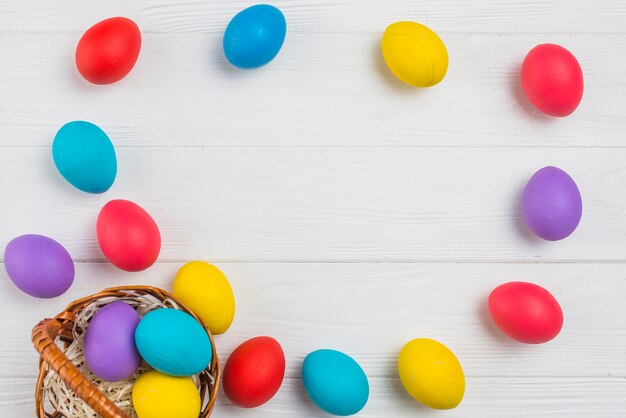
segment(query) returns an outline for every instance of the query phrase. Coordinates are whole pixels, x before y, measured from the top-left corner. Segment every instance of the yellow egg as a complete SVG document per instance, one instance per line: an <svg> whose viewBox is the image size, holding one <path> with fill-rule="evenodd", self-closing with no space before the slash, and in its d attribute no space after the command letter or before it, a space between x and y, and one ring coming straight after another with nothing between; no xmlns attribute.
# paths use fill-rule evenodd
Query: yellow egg
<svg viewBox="0 0 626 418"><path fill-rule="evenodd" d="M448 66L448 54L445 45L436 33L427 27L418 23L405 21L391 24L384 32L382 40L382 53L387 65L395 76L405 83L417 87L427 87L432 86L440 82L446 74Z"/></svg>
<svg viewBox="0 0 626 418"><path fill-rule="evenodd" d="M400 353L398 360L398 371L403 385L412 397L427 406L434 409L451 409L459 405L464 395L465 389L465 377L461 366L455 355L444 345L431 339L419 338L411 341L404 346Z"/></svg>
<svg viewBox="0 0 626 418"><path fill-rule="evenodd" d="M224 334L233 322L235 311L235 301L232 289L226 277L217 267L202 261L196 261L185 264L178 272L173 283L173 295L203 320L213 334Z"/></svg>
<svg viewBox="0 0 626 418"><path fill-rule="evenodd" d="M169 376L153 370L145 373L138 378L133 387L132 394L132 400L134 408L139 418L197 418L201 410L201 399L198 389L190 377L177 377Z"/></svg>

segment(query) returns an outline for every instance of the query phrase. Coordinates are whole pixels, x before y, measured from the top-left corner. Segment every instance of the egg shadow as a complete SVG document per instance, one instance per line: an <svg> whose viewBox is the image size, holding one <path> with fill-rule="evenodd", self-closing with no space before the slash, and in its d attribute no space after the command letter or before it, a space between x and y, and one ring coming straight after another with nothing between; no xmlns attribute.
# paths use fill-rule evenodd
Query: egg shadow
<svg viewBox="0 0 626 418"><path fill-rule="evenodd" d="M309 396L304 386L303 380L301 375L293 379L297 381L294 386L295 395L299 402L306 411L302 412L307 412L306 415L316 416L319 415L322 410L316 406ZM301 372L304 360L305 359L300 359L297 363L297 370Z"/></svg>
<svg viewBox="0 0 626 418"><path fill-rule="evenodd" d="M523 241L529 244L538 244L543 241L533 233L526 224L522 212L522 206L524 190L526 185L524 184L519 186L514 199L512 199L512 206L511 210L514 215L512 220L514 228Z"/></svg>
<svg viewBox="0 0 626 418"><path fill-rule="evenodd" d="M95 86L84 78L80 73L77 67L76 60L76 45L68 40L65 45L66 51L65 56L66 54L67 59L65 63L68 67L66 73L68 75L67 80L72 85L69 87L76 89L81 92L88 91L90 90L90 87Z"/></svg>
<svg viewBox="0 0 626 418"><path fill-rule="evenodd" d="M517 104L523 111L523 115L525 115L527 119L539 121L541 123L551 123L554 119L535 108L524 92L521 81L521 63L517 62L509 71L509 89Z"/></svg>
<svg viewBox="0 0 626 418"><path fill-rule="evenodd" d="M376 37L375 41L372 45L371 54L372 52L372 60L375 67L380 78L396 93L411 96L421 93L422 88L410 86L400 80L391 72L384 59L381 48L381 43L382 39L380 37Z"/></svg>
<svg viewBox="0 0 626 418"><path fill-rule="evenodd" d="M492 341L503 347L515 347L517 344L505 335L497 326L493 321L489 312L488 301L488 295L485 295L477 305L476 314L479 318L484 328ZM508 278L502 278L502 283L509 281Z"/></svg>
<svg viewBox="0 0 626 418"><path fill-rule="evenodd" d="M206 50L205 59L204 63L208 71L216 71L218 77L225 77L228 82L245 77L246 72L232 65L227 59L224 53L223 46L223 34L215 34L208 39L208 47Z"/></svg>
<svg viewBox="0 0 626 418"><path fill-rule="evenodd" d="M257 76L264 71L265 67L270 67L278 57L276 57L266 64L256 68L251 69L239 68L229 62L225 55L221 36L214 39L210 46L209 52L207 55L208 64L212 66L212 69L217 71L219 77L226 77L230 81L245 79L253 76Z"/></svg>
<svg viewBox="0 0 626 418"><path fill-rule="evenodd" d="M223 47L219 41L219 37L212 37L207 51L206 58L206 64L215 68L221 73L230 76L234 72L234 68L227 60L223 52Z"/></svg>
<svg viewBox="0 0 626 418"><path fill-rule="evenodd" d="M431 409L427 407L420 402L414 399L407 391L403 385L398 374L397 366L395 362L391 362L389 365L388 374L389 386L393 388L392 397L396 404L400 405L408 410L414 409L419 411L420 415L429 413ZM397 352L400 352L398 348Z"/></svg>

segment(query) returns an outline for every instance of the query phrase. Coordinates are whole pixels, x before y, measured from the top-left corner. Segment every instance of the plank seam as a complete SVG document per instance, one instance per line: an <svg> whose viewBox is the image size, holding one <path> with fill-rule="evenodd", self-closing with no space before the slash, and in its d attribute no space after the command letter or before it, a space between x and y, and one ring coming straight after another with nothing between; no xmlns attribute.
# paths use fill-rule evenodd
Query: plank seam
<svg viewBox="0 0 626 418"><path fill-rule="evenodd" d="M587 260L573 259L540 260L484 259L479 260L463 259L383 259L351 260L305 259L301 260L293 259L254 259L244 260L222 259L212 259L208 258L205 260L212 263L227 264L336 264L405 264L409 265L416 264L448 264L452 265L459 264L500 265L527 265L538 264L556 265L560 264L567 265L587 265L626 264L626 259L591 259ZM108 260L102 259L74 259L74 264L110 264ZM189 262L189 259L160 259L154 264L177 264ZM4 264L4 260L0 258L0 264Z"/></svg>

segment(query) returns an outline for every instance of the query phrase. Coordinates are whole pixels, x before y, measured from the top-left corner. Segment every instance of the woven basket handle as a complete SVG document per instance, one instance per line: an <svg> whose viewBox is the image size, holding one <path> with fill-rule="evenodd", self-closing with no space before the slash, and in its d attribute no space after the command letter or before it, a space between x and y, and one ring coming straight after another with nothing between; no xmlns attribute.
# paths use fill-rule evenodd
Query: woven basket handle
<svg viewBox="0 0 626 418"><path fill-rule="evenodd" d="M67 326L63 326L63 319L46 319L42 321L33 329L32 336L32 340L36 349L41 354L41 360L47 363L52 370L57 373L62 380L73 392L87 403L96 413L105 418L130 418L105 395L83 374L79 371L65 355L55 342L57 337L67 330Z"/></svg>

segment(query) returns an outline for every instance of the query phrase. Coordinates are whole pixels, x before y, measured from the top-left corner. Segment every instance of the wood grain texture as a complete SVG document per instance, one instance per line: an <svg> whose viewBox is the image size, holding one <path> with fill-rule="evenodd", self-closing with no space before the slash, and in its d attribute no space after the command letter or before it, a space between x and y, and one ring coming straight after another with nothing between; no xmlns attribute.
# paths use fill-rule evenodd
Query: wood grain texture
<svg viewBox="0 0 626 418"><path fill-rule="evenodd" d="M225 335L215 337L220 359L225 359L239 343L258 335L270 335L278 339L284 347L288 364L287 375L293 379L299 376L299 365L308 353L318 348L334 348L350 353L360 362L370 377L394 378L396 357L403 345L413 338L428 337L444 342L457 354L467 375L473 377L626 377L626 357L621 342L626 340L626 289L623 276L624 264L480 264L448 263L433 264L345 263L239 263L235 264L218 264L232 283L237 303L237 312L233 326ZM176 272L182 263L161 263L142 273L134 274L122 272L107 264L81 264L77 265L76 283L64 296L50 301L43 301L24 295L7 280L3 268L0 277L0 329L11 330L0 339L0 360L4 376L29 377L36 372L37 355L30 343L30 330L41 319L55 315L69 302L107 287L131 284L148 284L169 290ZM486 308L487 295L498 285L511 280L533 281L550 290L562 305L565 318L564 330L553 342L538 346L523 345L507 339L491 323Z"/></svg>
<svg viewBox="0 0 626 418"><path fill-rule="evenodd" d="M465 400L458 409L443 412L446 417L461 418L526 418L530 417L551 418L557 417L578 418L623 418L623 413L626 408L626 399L623 395L626 390L626 382L622 379L560 378L547 379L492 378L488 379L469 379ZM254 409L243 409L232 406L223 395L219 396L212 418L251 418L259 416L277 418L327 418L329 415L316 408L306 396L299 379L286 379L276 397L262 407ZM439 417L442 412L426 410L406 395L395 379L370 378L371 396L366 408L357 416L374 418L405 417ZM35 384L35 378L7 379L0 378L0 410L12 418L29 418L33 416L32 389Z"/></svg>
<svg viewBox="0 0 626 418"><path fill-rule="evenodd" d="M272 2L283 10L287 17L289 33L381 32L390 23L400 20L415 20L423 22L442 32L505 33L625 33L624 22L626 18L626 4L618 0L537 0L533 1L517 0L424 0L420 1L408 0L381 1L371 0L277 0ZM79 0L52 2L45 0L31 0L7 3L0 15L1 31L16 32L81 32L95 22L110 16L123 15L136 19L143 30L149 32L167 32L222 33L230 18L240 10L254 3L247 0L107 0Z"/></svg>
<svg viewBox="0 0 626 418"><path fill-rule="evenodd" d="M404 85L392 75L381 58L380 34L290 35L276 62L256 71L240 71L229 65L222 54L220 34L190 34L146 35L140 60L130 76L118 84L106 87L90 85L77 74L73 57L78 35L7 35L0 37L0 96L0 146L49 146L55 133L65 123L79 118L99 124L119 147L252 147L487 147L624 147L626 95L626 56L616 52L626 50L626 36L445 35L451 58L448 75L440 85L430 89L417 89ZM580 61L585 73L586 90L580 108L569 118L549 118L534 110L519 86L519 68L526 53L538 43L557 42L571 49Z"/></svg>
<svg viewBox="0 0 626 418"><path fill-rule="evenodd" d="M56 171L48 148L15 148L0 154L0 166L6 180L0 183L0 219L0 242L6 242L20 234L36 232L59 239L78 260L103 260L95 235L95 221L102 206L113 198L126 198L137 202L153 215L164 236L160 260L185 260L193 257L225 261L352 261L513 260L534 262L545 261L625 261L626 250L626 190L624 186L626 149L453 149L377 148L327 149L239 148L118 149L119 166L118 181L105 195L89 195L72 188ZM530 233L521 218L520 199L525 184L536 170L547 165L558 165L573 176L583 194L584 210L582 222L572 236L560 242L544 242Z"/></svg>
<svg viewBox="0 0 626 418"><path fill-rule="evenodd" d="M222 360L243 340L262 334L276 336L287 353L287 378L276 398L258 410L235 409L221 394L214 418L323 417L303 392L298 371L305 354L322 347L337 348L354 356L368 373L372 390L363 418L433 417L442 415L416 405L401 388L394 370L395 357L405 341L424 336L443 341L459 356L468 377L466 398L459 408L444 415L467 418L622 418L626 413L626 140L626 2L614 0L315 0L276 0L289 21L287 41L274 63L255 71L238 71L226 63L221 48L222 31L233 14L252 3L247 0L33 0L1 2L0 20L0 247L23 233L43 233L59 240L78 262L75 285L61 298L43 301L19 293L0 264L0 417L32 418L37 357L30 341L30 330L40 319L54 315L72 300L114 285L149 284L169 289L174 274L184 261L203 259L218 263L232 283L237 301L237 315L231 331L215 340ZM543 285L557 297L565 313L565 328L555 341L541 346L525 346L508 340L490 323L485 298L497 284L522 279ZM545 41L562 44L577 56L585 74L585 95L578 111L566 119L550 119L534 111L519 88L518 67L529 49ZM164 236L160 263L143 273L125 274L104 261L95 238L95 222L99 209L111 198L133 199L153 214ZM51 161L51 139L63 123L78 119L96 122L110 135L118 151L119 176L111 191L98 196L81 193L62 180ZM559 243L542 242L527 231L520 216L520 192L533 172L545 165L558 165L573 176L583 193L584 219L574 235ZM143 30L143 47L137 66L124 81L107 87L88 85L74 69L74 50L81 33L95 22L117 14L134 18ZM404 86L389 73L379 53L381 33L396 20L415 20L429 25L443 37L451 57L446 79L433 89L414 89Z"/></svg>

